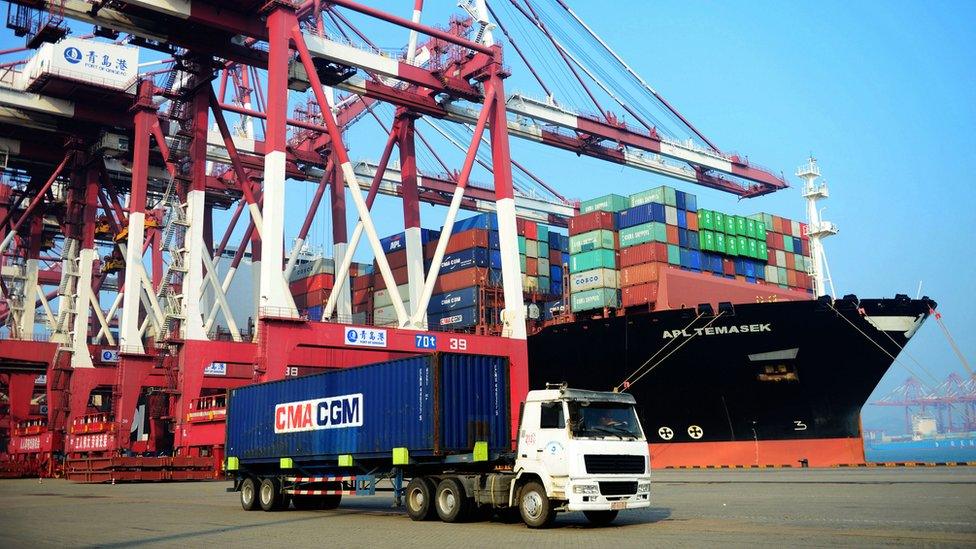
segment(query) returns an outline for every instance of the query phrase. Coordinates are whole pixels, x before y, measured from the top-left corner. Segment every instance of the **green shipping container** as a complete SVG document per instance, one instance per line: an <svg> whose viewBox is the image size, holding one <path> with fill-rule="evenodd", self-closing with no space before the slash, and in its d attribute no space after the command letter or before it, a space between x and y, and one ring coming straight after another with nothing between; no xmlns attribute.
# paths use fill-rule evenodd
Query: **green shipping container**
<svg viewBox="0 0 976 549"><path fill-rule="evenodd" d="M542 277L538 277L539 291L541 293L548 294L550 291L551 281L550 277Z"/></svg>
<svg viewBox="0 0 976 549"><path fill-rule="evenodd" d="M614 289L600 288L571 294L571 311L578 312L605 308L603 307L615 308L619 307L619 291Z"/></svg>
<svg viewBox="0 0 976 549"><path fill-rule="evenodd" d="M527 268L527 259L525 255L524 254L520 254L520 270L523 274L526 272Z"/></svg>
<svg viewBox="0 0 976 549"><path fill-rule="evenodd" d="M549 258L550 253L549 246L548 242L545 242L540 240L538 246L538 253L540 258Z"/></svg>
<svg viewBox="0 0 976 549"><path fill-rule="evenodd" d="M724 233L726 231L725 224L725 214L717 211L712 212L714 226L712 227L716 232L720 232Z"/></svg>
<svg viewBox="0 0 976 549"><path fill-rule="evenodd" d="M747 221L744 217L740 216L735 216L736 235L747 236L747 225L746 221Z"/></svg>
<svg viewBox="0 0 976 549"><path fill-rule="evenodd" d="M758 241L754 239L750 238L748 241L748 257L759 259L758 250Z"/></svg>
<svg viewBox="0 0 976 549"><path fill-rule="evenodd" d="M704 229L710 231L714 229L714 216L712 211L708 210L698 210L698 219L699 229Z"/></svg>
<svg viewBox="0 0 976 549"><path fill-rule="evenodd" d="M765 224L757 221L756 226L756 238L761 241L765 242L767 230Z"/></svg>
<svg viewBox="0 0 976 549"><path fill-rule="evenodd" d="M738 255L737 239L735 236L727 235L725 239L725 252L727 255L736 256Z"/></svg>
<svg viewBox="0 0 976 549"><path fill-rule="evenodd" d="M727 235L731 236L735 236L738 234L737 229L735 216L729 215L725 215L725 231Z"/></svg>
<svg viewBox="0 0 976 549"><path fill-rule="evenodd" d="M767 244L761 240L757 242L757 255L756 259L758 259L763 262L768 262L768 251Z"/></svg>
<svg viewBox="0 0 976 549"><path fill-rule="evenodd" d="M797 271L803 272L807 272L807 261L805 257L799 254L795 254L795 267Z"/></svg>
<svg viewBox="0 0 976 549"><path fill-rule="evenodd" d="M664 187L659 187L630 195L629 202L630 207L633 207L652 202L657 203L664 204L665 196Z"/></svg>
<svg viewBox="0 0 976 549"><path fill-rule="evenodd" d="M714 232L707 230L700 230L699 233L699 243L701 250L710 251L715 251L715 245Z"/></svg>
<svg viewBox="0 0 976 549"><path fill-rule="evenodd" d="M679 246L671 244L667 244L668 258L668 263L674 265L680 265L680 250Z"/></svg>
<svg viewBox="0 0 976 549"><path fill-rule="evenodd" d="M748 244L748 238L744 236L737 236L737 250L739 256L748 256L749 251Z"/></svg>
<svg viewBox="0 0 976 549"><path fill-rule="evenodd" d="M527 241L526 237L522 236L518 236L518 245L519 253L525 255L527 250Z"/></svg>
<svg viewBox="0 0 976 549"><path fill-rule="evenodd" d="M676 193L675 189L664 185L664 204L671 206L677 206L676 201Z"/></svg>
<svg viewBox="0 0 976 549"><path fill-rule="evenodd" d="M613 231L600 229L569 237L569 243L570 253L575 254L588 251L595 249L608 249L613 250L615 247L615 235Z"/></svg>
<svg viewBox="0 0 976 549"><path fill-rule="evenodd" d="M549 229L546 225L539 224L537 227L538 234L537 235L537 240L541 242L548 243Z"/></svg>
<svg viewBox="0 0 976 549"><path fill-rule="evenodd" d="M745 233L747 237L753 239L757 238L757 224L755 220L751 219L745 219Z"/></svg>
<svg viewBox="0 0 976 549"><path fill-rule="evenodd" d="M617 212L630 207L630 202L628 197L612 194L611 194L585 201L580 204L580 213L587 213L599 210L613 212Z"/></svg>
<svg viewBox="0 0 976 549"><path fill-rule="evenodd" d="M785 252L790 253L794 253L793 239L787 235L783 240L784 244L783 248Z"/></svg>
<svg viewBox="0 0 976 549"><path fill-rule="evenodd" d="M619 244L621 248L632 246L648 242L667 242L667 232L666 227L663 223L653 222L623 229L619 231Z"/></svg>
<svg viewBox="0 0 976 549"><path fill-rule="evenodd" d="M722 232L714 232L714 251L725 254L726 252L726 235Z"/></svg>
<svg viewBox="0 0 976 549"><path fill-rule="evenodd" d="M616 252L612 250L600 249L590 251L578 254L574 254L570 256L570 273L576 273L588 270L602 268L617 269Z"/></svg>

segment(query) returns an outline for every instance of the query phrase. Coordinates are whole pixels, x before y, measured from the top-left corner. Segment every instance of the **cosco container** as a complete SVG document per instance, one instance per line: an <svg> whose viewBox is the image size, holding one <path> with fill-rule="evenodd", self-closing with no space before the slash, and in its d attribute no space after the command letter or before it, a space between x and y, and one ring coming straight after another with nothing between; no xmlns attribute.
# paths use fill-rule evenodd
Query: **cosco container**
<svg viewBox="0 0 976 549"><path fill-rule="evenodd" d="M598 249L578 254L571 255L570 260L570 273L576 273L593 269L602 268L615 269L617 265L616 252L612 250Z"/></svg>
<svg viewBox="0 0 976 549"><path fill-rule="evenodd" d="M588 251L595 249L616 249L616 233L608 230L601 229L576 235L570 237L569 241L570 245L570 253L575 254Z"/></svg>
<svg viewBox="0 0 976 549"><path fill-rule="evenodd" d="M476 306L478 304L479 286L466 287L455 291L438 294L432 296L428 305L428 314L434 314Z"/></svg>
<svg viewBox="0 0 976 549"><path fill-rule="evenodd" d="M619 288L618 276L616 270L604 268L600 268L577 273L570 276L570 292L578 292L601 288L609 288L614 289Z"/></svg>
<svg viewBox="0 0 976 549"><path fill-rule="evenodd" d="M471 452L476 442L487 442L492 451L504 451L511 447L508 364L505 358L444 353L396 360L232 389L229 394L226 428L226 453L245 463L278 463L280 458L314 457L320 460L338 460L339 455L354 455L358 458L391 456L394 448L406 448L411 457L432 456Z"/></svg>
<svg viewBox="0 0 976 549"><path fill-rule="evenodd" d="M619 291L614 289L600 288L571 294L571 308L572 312L578 312L597 309L608 308L615 308L619 307Z"/></svg>

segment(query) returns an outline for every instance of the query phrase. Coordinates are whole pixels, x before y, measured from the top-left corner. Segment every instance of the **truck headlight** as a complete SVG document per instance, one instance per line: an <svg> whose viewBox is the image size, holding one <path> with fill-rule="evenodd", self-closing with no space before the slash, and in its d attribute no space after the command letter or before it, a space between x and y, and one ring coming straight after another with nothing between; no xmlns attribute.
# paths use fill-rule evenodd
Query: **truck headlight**
<svg viewBox="0 0 976 549"><path fill-rule="evenodd" d="M595 495L599 494L598 486L594 485L575 485L573 489L574 493L577 494Z"/></svg>
<svg viewBox="0 0 976 549"><path fill-rule="evenodd" d="M637 491L638 494L649 493L650 491L651 485L648 483L641 483L643 484L638 484Z"/></svg>

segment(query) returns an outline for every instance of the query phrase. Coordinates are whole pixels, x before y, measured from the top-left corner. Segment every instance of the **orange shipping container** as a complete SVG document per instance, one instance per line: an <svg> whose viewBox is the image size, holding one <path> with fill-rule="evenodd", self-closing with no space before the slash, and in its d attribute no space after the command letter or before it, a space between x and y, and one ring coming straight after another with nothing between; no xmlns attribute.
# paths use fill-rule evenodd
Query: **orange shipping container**
<svg viewBox="0 0 976 549"><path fill-rule="evenodd" d="M794 254L788 253L784 255L786 259L785 263L785 267L790 270L794 270L796 267Z"/></svg>
<svg viewBox="0 0 976 549"><path fill-rule="evenodd" d="M658 285L657 281L650 283L627 287L623 288L622 293L622 306L629 307L647 304L652 304L657 301Z"/></svg>
<svg viewBox="0 0 976 549"><path fill-rule="evenodd" d="M396 285L399 286L407 283L408 273L408 268L405 266L391 271ZM387 287L385 281L380 273L374 275L375 279L375 283L374 287L377 289L383 289Z"/></svg>
<svg viewBox="0 0 976 549"><path fill-rule="evenodd" d="M662 263L644 263L646 264L634 265L621 269L620 282L622 287L633 286L658 281L659 269Z"/></svg>
<svg viewBox="0 0 976 549"><path fill-rule="evenodd" d="M489 240L488 231L484 229L472 229L455 234L450 237L445 253L448 254L472 248L489 248ZM425 248L425 252L428 259L432 258L437 245L436 239L427 244Z"/></svg>
<svg viewBox="0 0 976 549"><path fill-rule="evenodd" d="M354 291L358 290L362 290L373 287L373 275L367 274L368 275L357 276L352 279L352 288Z"/></svg>
<svg viewBox="0 0 976 549"><path fill-rule="evenodd" d="M407 262L406 257L406 250L399 250L385 255L389 265L392 270L398 269L406 266ZM379 272L377 265L374 259L375 272Z"/></svg>
<svg viewBox="0 0 976 549"><path fill-rule="evenodd" d="M680 244L679 243L679 231L677 226L673 225L666 225L666 234L668 243L676 245Z"/></svg>
<svg viewBox="0 0 976 549"><path fill-rule="evenodd" d="M699 229L698 222L698 216L696 212L687 212L686 214L687 230L697 231Z"/></svg>
<svg viewBox="0 0 976 549"><path fill-rule="evenodd" d="M526 274L529 276L538 276L538 258L526 258Z"/></svg>
<svg viewBox="0 0 976 549"><path fill-rule="evenodd" d="M658 242L651 242L621 249L620 254L620 266L623 267L659 261L660 262L666 262L668 258L667 255L667 244Z"/></svg>
<svg viewBox="0 0 976 549"><path fill-rule="evenodd" d="M788 268L787 273L787 285L791 287L797 287L797 272Z"/></svg>
<svg viewBox="0 0 976 549"><path fill-rule="evenodd" d="M451 273L438 276L434 288L434 293L441 293L460 289L478 285L486 285L488 282L488 269L475 267L458 271Z"/></svg>
<svg viewBox="0 0 976 549"><path fill-rule="evenodd" d="M607 211L598 210L570 218L568 223L569 235L572 236L599 229L603 229L612 231L616 230L614 218L615 214Z"/></svg>
<svg viewBox="0 0 976 549"><path fill-rule="evenodd" d="M334 275L326 273L314 275L307 279L308 283L307 292L311 292L323 289L331 289L334 284Z"/></svg>

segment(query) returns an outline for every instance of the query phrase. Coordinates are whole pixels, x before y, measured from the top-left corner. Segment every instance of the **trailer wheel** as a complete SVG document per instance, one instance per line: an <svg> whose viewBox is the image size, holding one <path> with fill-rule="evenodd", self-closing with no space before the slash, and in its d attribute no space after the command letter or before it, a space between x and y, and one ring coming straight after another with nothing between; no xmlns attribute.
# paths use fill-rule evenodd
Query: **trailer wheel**
<svg viewBox="0 0 976 549"><path fill-rule="evenodd" d="M434 499L435 489L432 481L425 477L414 477L408 484L406 490L406 504L408 516L415 521L422 521L429 520L433 517L435 510Z"/></svg>
<svg viewBox="0 0 976 549"><path fill-rule="evenodd" d="M340 506L342 495L330 495L328 496L323 496L320 503L320 509L331 510L338 508Z"/></svg>
<svg viewBox="0 0 976 549"><path fill-rule="evenodd" d="M263 510L268 512L279 510L283 508L284 499L281 493L280 484L277 479L271 478L266 478L261 481L258 494L259 498L260 506Z"/></svg>
<svg viewBox="0 0 976 549"><path fill-rule="evenodd" d="M292 498L292 501L296 510L313 510L321 508L322 502L320 496L299 496Z"/></svg>
<svg viewBox="0 0 976 549"><path fill-rule="evenodd" d="M468 501L463 487L461 483L457 478L449 477L442 480L437 487L435 501L436 512L442 521L450 523L462 521L468 508Z"/></svg>
<svg viewBox="0 0 976 549"><path fill-rule="evenodd" d="M246 511L253 511L258 509L257 484L254 478L250 477L246 477L242 482L240 486L240 496L242 508Z"/></svg>
<svg viewBox="0 0 976 549"><path fill-rule="evenodd" d="M608 511L584 511L584 514L590 523L600 526L606 526L613 522L619 513L617 510L610 510Z"/></svg>
<svg viewBox="0 0 976 549"><path fill-rule="evenodd" d="M523 522L530 528L545 528L551 525L555 518L555 511L550 500L548 498L544 486L537 482L532 481L522 487L518 500L519 509Z"/></svg>

